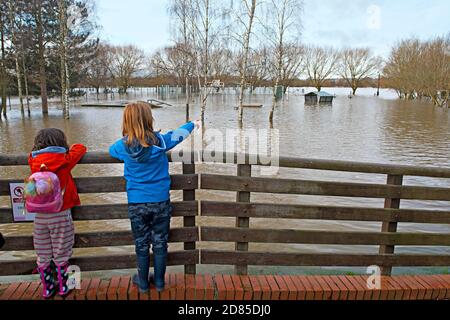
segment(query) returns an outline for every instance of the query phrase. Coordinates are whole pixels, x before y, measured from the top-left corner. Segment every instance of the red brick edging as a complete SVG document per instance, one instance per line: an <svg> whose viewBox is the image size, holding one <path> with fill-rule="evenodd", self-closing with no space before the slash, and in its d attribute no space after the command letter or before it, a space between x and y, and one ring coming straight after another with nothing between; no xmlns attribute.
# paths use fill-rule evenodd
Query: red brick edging
<svg viewBox="0 0 450 320"><path fill-rule="evenodd" d="M226 275L199 275L167 274L166 279L166 290L159 294L153 286L148 294L141 294L131 282L130 276L114 277L107 279L92 278L82 280L81 289L73 291L67 298L55 297L54 300L425 300L437 300L450 299L450 275L427 275L382 277L381 288L373 290L366 288L367 276L328 276L254 275L248 276ZM42 287L39 282L21 282L23 283L0 284L0 300L40 300Z"/></svg>

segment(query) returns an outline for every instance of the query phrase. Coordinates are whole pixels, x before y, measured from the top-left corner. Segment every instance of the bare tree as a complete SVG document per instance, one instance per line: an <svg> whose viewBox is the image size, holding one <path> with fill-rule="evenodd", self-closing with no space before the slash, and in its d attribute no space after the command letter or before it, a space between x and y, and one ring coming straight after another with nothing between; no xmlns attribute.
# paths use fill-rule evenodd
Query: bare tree
<svg viewBox="0 0 450 320"><path fill-rule="evenodd" d="M170 52L169 57L177 56L177 64L172 60L172 65L178 65L176 73L178 74L179 81L184 81L183 91L186 93L186 121L189 121L190 115L190 92L189 88L193 75L194 52L190 41L192 38L192 32L190 19L193 19L195 15L192 10L193 0L171 0L169 7L169 12L172 18L173 24L172 32L175 44L173 47L174 52ZM163 64L168 70L173 69L169 66ZM160 65L161 59L156 60L157 65Z"/></svg>
<svg viewBox="0 0 450 320"><path fill-rule="evenodd" d="M175 44L174 46L166 48L165 52L168 57L177 59L177 64L172 60L171 62L172 66L176 64L176 72L179 78L179 82L182 84L184 92L188 91L189 82L192 72L192 49L189 42L191 29L190 31L189 19L191 15L191 7L193 4L192 0L171 0L169 7L169 12L172 18L172 28L173 40ZM169 65L167 69L171 69Z"/></svg>
<svg viewBox="0 0 450 320"><path fill-rule="evenodd" d="M328 47L318 47L310 46L305 49L305 70L307 75L309 79L313 84L313 86L320 92L326 80L332 77L338 71L339 53L338 51L332 48Z"/></svg>
<svg viewBox="0 0 450 320"><path fill-rule="evenodd" d="M277 94L278 87L283 81L283 69L285 77L296 77L291 71L295 70L295 74L299 70L301 63L291 63L295 60L291 60L297 56L291 56L292 48L300 48L300 40L302 24L303 0L269 0L265 9L266 14L264 24L265 34L271 45L273 53L272 69L274 73L273 77L274 81L274 85L272 106L269 118L271 125L273 125L273 118L278 99Z"/></svg>
<svg viewBox="0 0 450 320"><path fill-rule="evenodd" d="M233 67L232 63L233 59L233 52L229 48L223 47L219 47L213 49L210 55L210 72L211 76L215 79L219 79L224 76L227 77L231 76L232 71Z"/></svg>
<svg viewBox="0 0 450 320"><path fill-rule="evenodd" d="M425 96L432 100L434 105L442 107L446 106L450 107L449 103L450 97L450 33L445 37L439 37L424 44L423 63L423 85L422 90Z"/></svg>
<svg viewBox="0 0 450 320"><path fill-rule="evenodd" d="M409 39L399 42L392 50L383 72L389 86L397 90L400 98L405 99L430 99L435 105L442 106L448 105L450 88L450 34L444 37L440 37L424 42L417 39Z"/></svg>
<svg viewBox="0 0 450 320"><path fill-rule="evenodd" d="M32 115L31 114L30 105L29 93L28 76L27 69L26 58L25 49L23 49L21 57L22 63L23 74L25 91L25 100L26 98L28 116ZM23 41L22 43L22 47L24 47L23 45Z"/></svg>
<svg viewBox="0 0 450 320"><path fill-rule="evenodd" d="M421 86L419 82L419 74L422 72L417 69L422 65L420 63L423 52L423 46L418 39L409 39L402 41L393 48L392 49L383 72L388 81L388 85L396 90L400 98L411 99L415 98L416 90Z"/></svg>
<svg viewBox="0 0 450 320"><path fill-rule="evenodd" d="M265 81L270 80L270 58L271 53L269 48L265 47L262 47L251 51L249 58L249 64L247 70L247 81L250 85L252 89L253 88L261 84Z"/></svg>
<svg viewBox="0 0 450 320"><path fill-rule="evenodd" d="M189 13L189 18L191 30L190 34L194 50L194 60L195 70L198 86L200 89L201 113L201 121L204 128L205 114L207 101L209 94L209 88L207 87L209 68L210 36L211 19L210 14L211 13L210 0L193 0L195 7Z"/></svg>
<svg viewBox="0 0 450 320"><path fill-rule="evenodd" d="M346 81L347 85L351 87L353 95L355 95L357 90L360 86L363 79L374 76L377 72L381 66L382 62L381 58L372 56L370 49L366 48L359 49L355 49L347 48L341 52L339 71L342 78Z"/></svg>
<svg viewBox="0 0 450 320"><path fill-rule="evenodd" d="M113 77L123 93L126 93L131 84L131 79L134 74L142 69L144 61L144 52L136 46L132 45L125 46L121 46L111 47L109 51L109 60L110 64L109 69Z"/></svg>
<svg viewBox="0 0 450 320"><path fill-rule="evenodd" d="M285 94L287 90L296 79L303 73L304 69L304 46L297 43L290 43L285 46L284 53L284 57L282 63L281 75L280 80L280 85L282 85L284 89Z"/></svg>
<svg viewBox="0 0 450 320"><path fill-rule="evenodd" d="M211 66L210 55L212 50L220 38L224 26L219 23L220 17L224 16L223 10L218 1L210 0L190 0L192 1L188 15L189 41L191 45L192 49L193 74L196 80L200 92L201 120L203 125L205 122L205 115L207 102L208 98L212 91L211 87L207 84L210 76L210 70Z"/></svg>
<svg viewBox="0 0 450 320"><path fill-rule="evenodd" d="M250 49L250 38L252 34L252 30L255 18L256 4L256 0L241 0L241 6L244 7L244 14L238 13L237 16L237 21L242 25L243 33L241 36L242 40L241 45L240 56L242 57L241 62L239 67L240 73L240 82L239 105L239 113L238 117L239 123L242 123L243 117L243 103L244 91L246 86L247 80L247 73L249 57Z"/></svg>
<svg viewBox="0 0 450 320"><path fill-rule="evenodd" d="M157 71L158 75L163 75L174 78L177 84L185 88L186 79L190 79L192 76L192 55L190 46L185 47L185 45L181 43L177 43L173 46L167 47L161 50L158 50L151 58L151 67Z"/></svg>
<svg viewBox="0 0 450 320"><path fill-rule="evenodd" d="M110 63L108 51L111 50L109 46L104 44L100 44L97 49L95 54L92 60L88 62L87 71L87 76L86 80L87 84L91 86L96 89L97 97L100 92L100 88L103 87L106 89L111 78L110 68L109 70Z"/></svg>

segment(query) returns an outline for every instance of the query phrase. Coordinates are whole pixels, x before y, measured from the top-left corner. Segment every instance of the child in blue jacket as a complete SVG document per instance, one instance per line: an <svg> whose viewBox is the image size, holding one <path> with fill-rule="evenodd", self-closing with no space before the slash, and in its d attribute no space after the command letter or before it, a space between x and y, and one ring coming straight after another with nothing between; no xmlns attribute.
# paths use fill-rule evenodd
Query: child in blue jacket
<svg viewBox="0 0 450 320"><path fill-rule="evenodd" d="M164 291L168 241L172 208L170 200L170 189L171 181L169 173L169 165L166 152L174 148L191 134L194 128L199 126L198 122L189 122L178 129L164 134L153 131L153 119L150 105L142 102L127 104L124 110L123 121L123 137L111 146L109 151L111 156L125 163L124 176L127 182L128 211L136 248L138 274L133 275L133 281L139 288L140 292L149 292L149 282L152 281L158 291ZM151 243L154 260L154 277L149 278L150 250Z"/></svg>

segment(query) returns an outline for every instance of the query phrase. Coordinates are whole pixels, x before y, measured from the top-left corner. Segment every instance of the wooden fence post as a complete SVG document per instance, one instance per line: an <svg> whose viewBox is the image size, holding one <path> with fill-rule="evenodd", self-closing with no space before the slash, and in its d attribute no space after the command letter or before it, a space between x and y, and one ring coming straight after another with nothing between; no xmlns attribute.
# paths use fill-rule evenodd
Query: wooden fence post
<svg viewBox="0 0 450 320"><path fill-rule="evenodd" d="M252 169L251 165L243 164L237 164L237 176L247 177L251 177ZM249 228L250 224L250 218L244 217L236 217L236 227L241 228ZM250 198L251 194L250 192L237 192L237 202L250 202ZM248 275L248 265L235 265L235 274L240 275ZM235 249L237 251L248 251L248 242L236 242Z"/></svg>
<svg viewBox="0 0 450 320"><path fill-rule="evenodd" d="M391 221L382 221L382 232L397 232L397 227L398 223ZM400 198L385 198L385 208L394 209L400 209ZM401 186L403 182L403 175L388 175L387 182L388 185L392 185ZM395 245L380 245L379 254L393 254L395 250ZM386 275L390 276L392 272L392 266L381 266L381 271L382 275Z"/></svg>
<svg viewBox="0 0 450 320"><path fill-rule="evenodd" d="M183 163L183 174L195 174L195 166L194 159L191 159L191 163ZM196 227L196 216L187 216L183 218L183 227ZM183 201L195 201L195 190L183 190ZM184 265L185 274L196 274L196 265ZM196 242L184 242L184 250L196 250Z"/></svg>

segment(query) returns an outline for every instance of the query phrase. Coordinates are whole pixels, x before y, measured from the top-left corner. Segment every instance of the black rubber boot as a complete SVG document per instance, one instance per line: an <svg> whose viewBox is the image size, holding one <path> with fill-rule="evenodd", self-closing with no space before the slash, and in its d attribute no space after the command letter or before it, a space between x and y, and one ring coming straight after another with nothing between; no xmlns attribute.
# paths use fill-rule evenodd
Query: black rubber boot
<svg viewBox="0 0 450 320"><path fill-rule="evenodd" d="M58 266L56 268L58 278L59 290L59 295L63 297L67 296L72 290L69 286L68 284L69 276L68 272L69 264L64 264L66 265Z"/></svg>
<svg viewBox="0 0 450 320"><path fill-rule="evenodd" d="M38 268L38 272L39 272L43 287L43 290L42 295L44 299L50 299L56 292L56 285L54 277L54 271L51 265L45 268Z"/></svg>
<svg viewBox="0 0 450 320"><path fill-rule="evenodd" d="M150 261L149 257L137 257L138 273L133 275L133 283L138 286L140 292L143 293L147 293L149 290L149 273Z"/></svg>
<svg viewBox="0 0 450 320"><path fill-rule="evenodd" d="M154 254L153 259L154 257L154 269L153 282L158 292L160 292L164 290L165 286L165 282L166 264L167 255L165 254L159 255L161 254Z"/></svg>

